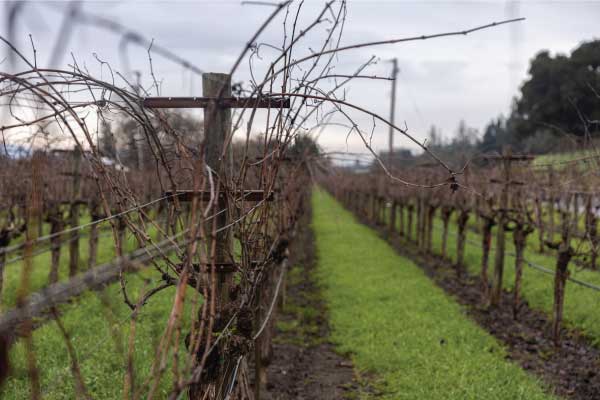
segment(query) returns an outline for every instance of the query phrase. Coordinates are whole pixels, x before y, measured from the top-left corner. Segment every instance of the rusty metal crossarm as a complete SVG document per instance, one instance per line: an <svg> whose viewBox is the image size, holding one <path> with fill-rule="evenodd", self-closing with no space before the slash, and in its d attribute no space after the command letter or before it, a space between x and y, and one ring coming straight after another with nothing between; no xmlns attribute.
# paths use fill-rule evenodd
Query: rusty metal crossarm
<svg viewBox="0 0 600 400"><path fill-rule="evenodd" d="M150 108L207 108L211 103L218 102L219 107L224 108L290 108L290 99L278 97L260 97L252 98L224 97L220 99L208 97L145 97L142 102L143 107Z"/></svg>
<svg viewBox="0 0 600 400"><path fill-rule="evenodd" d="M165 192L164 196L170 199L176 196L179 201L184 202L192 201L195 196L201 201L209 201L212 195L210 191L178 190L176 192L170 191ZM256 202L263 201L272 201L274 197L274 191L269 191L265 198L265 192L262 190L245 190L242 192L233 192L235 202L236 201ZM219 196L224 196L226 192L219 192Z"/></svg>
<svg viewBox="0 0 600 400"><path fill-rule="evenodd" d="M208 261L199 263L194 262L192 265L192 269L197 273L201 272L204 268L210 273L213 264L217 273L230 273L235 272L241 269L240 267L241 265L240 263L230 262L213 262ZM250 267L254 268L262 263L258 261L250 261ZM183 268L183 264L179 264L175 267L180 272Z"/></svg>
<svg viewBox="0 0 600 400"><path fill-rule="evenodd" d="M532 161L536 158L535 157L534 155L522 154L516 154L512 155L488 155L484 156L485 159L492 160L499 160L520 161Z"/></svg>
<svg viewBox="0 0 600 400"><path fill-rule="evenodd" d="M522 181L511 180L508 184L513 185L525 185L526 183ZM508 183L501 180L494 178L493 178L488 182L498 184L503 184Z"/></svg>

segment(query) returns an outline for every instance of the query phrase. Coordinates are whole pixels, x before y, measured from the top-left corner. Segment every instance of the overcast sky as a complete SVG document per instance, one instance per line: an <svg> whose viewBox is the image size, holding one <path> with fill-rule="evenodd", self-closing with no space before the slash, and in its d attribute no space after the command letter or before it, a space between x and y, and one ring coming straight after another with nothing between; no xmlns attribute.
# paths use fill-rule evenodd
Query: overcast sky
<svg viewBox="0 0 600 400"><path fill-rule="evenodd" d="M459 30L518 16L528 18L525 22L491 29L464 36L354 50L341 56L338 61L337 73L350 72L372 55L379 56L380 62L369 70L372 74L389 75L391 66L386 60L397 57L400 69L396 118L420 139L424 139L429 126L436 124L447 138L452 137L460 119L481 131L491 118L508 112L512 98L527 75L528 62L539 51L547 49L554 53L569 53L581 42L599 37L600 1L526 1L516 2L494 1L485 2L427 1L350 1L342 45L360 42ZM271 7L242 5L240 1L206 1L184 2L161 1L83 2L81 9L117 21L194 63L204 71L223 72L229 70L246 42L271 11ZM148 62L144 49L129 46L127 63L119 53L120 35L81 24L74 24L60 67L70 62L70 52L94 71L100 73L94 54L118 70L141 70L144 84L149 85ZM16 36L18 45L30 53L28 33L33 35L38 53L38 64L48 63L67 3L49 3L31 2L22 7ZM162 95L201 95L201 78L166 59L154 56L155 75L162 81ZM354 83L349 87L348 99L386 117L389 113L390 82L369 80ZM329 150L365 151L357 138L347 138L344 129L331 127L320 136L320 144ZM382 125L376 125L373 136L374 147L381 151L387 147L387 129ZM261 37L267 42L280 45L281 23L281 18ZM308 21L322 6L322 1L306 0L303 21ZM318 45L318 38L310 37L297 52L309 53L309 47ZM246 62L234 78L234 82L249 79ZM4 4L0 21L6 21L8 5ZM370 130L370 118L361 118L366 130ZM406 141L397 136L397 146L406 145ZM6 36L7 25L2 30Z"/></svg>

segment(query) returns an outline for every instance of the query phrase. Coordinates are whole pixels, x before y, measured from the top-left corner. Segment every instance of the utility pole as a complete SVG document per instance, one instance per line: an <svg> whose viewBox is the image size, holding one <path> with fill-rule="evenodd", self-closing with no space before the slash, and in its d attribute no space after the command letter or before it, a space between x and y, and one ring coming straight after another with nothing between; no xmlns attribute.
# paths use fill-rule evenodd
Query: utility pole
<svg viewBox="0 0 600 400"><path fill-rule="evenodd" d="M392 88L391 93L390 116L389 139L389 149L388 162L388 166L390 169L392 165L393 151L393 138L394 130L393 126L395 123L395 114L396 92L397 73L399 72L397 58L393 58L391 61L393 66L392 73Z"/></svg>
<svg viewBox="0 0 600 400"><path fill-rule="evenodd" d="M491 304L495 306L499 304L501 298L502 290L504 263L505 239L505 232L508 215L509 199L509 192L511 181L511 160L512 154L509 146L504 147L501 160L502 164L502 189L500 197L500 204L496 243L495 263L493 279L493 285L490 300Z"/></svg>

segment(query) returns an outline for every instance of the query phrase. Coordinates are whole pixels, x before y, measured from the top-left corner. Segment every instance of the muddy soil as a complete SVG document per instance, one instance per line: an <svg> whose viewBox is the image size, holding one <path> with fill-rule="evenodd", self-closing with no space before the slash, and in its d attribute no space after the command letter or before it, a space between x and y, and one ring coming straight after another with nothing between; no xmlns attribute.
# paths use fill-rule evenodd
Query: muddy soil
<svg viewBox="0 0 600 400"><path fill-rule="evenodd" d="M361 388L357 381L351 361L335 352L334 347L328 340L329 330L326 308L315 280L315 245L312 231L309 226L310 216L306 216L306 220L301 223L302 228L294 239L290 253L291 257L290 262L291 268L288 273L286 287L282 297L282 309L277 316L277 331L273 341L273 359L267 370L268 381L266 390L261 395L261 400L266 399L270 400L339 399L356 398Z"/></svg>
<svg viewBox="0 0 600 400"><path fill-rule="evenodd" d="M557 348L551 339L551 318L544 313L533 309L524 301L520 306L517 319L513 318L512 304L512 293L504 291L501 303L498 307L489 308L484 305L481 280L462 271L457 271L448 260L421 254L414 244L409 244L396 235L390 240L390 235L383 227L377 227L378 232L402 255L408 257L424 270L431 279L464 306L465 312L481 326L506 346L507 358L519 364L522 368L535 375L548 385L551 392L566 398L580 400L600 399L600 350L579 331L563 327L561 345Z"/></svg>

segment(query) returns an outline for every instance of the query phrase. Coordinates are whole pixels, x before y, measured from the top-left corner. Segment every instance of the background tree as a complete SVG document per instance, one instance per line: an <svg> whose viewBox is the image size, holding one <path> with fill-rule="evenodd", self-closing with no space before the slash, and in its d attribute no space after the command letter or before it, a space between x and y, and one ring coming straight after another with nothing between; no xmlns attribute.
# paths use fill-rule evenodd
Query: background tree
<svg viewBox="0 0 600 400"><path fill-rule="evenodd" d="M500 116L495 119L492 119L485 128L483 136L478 146L479 150L485 153L490 152L500 152L505 144L512 144L514 140L507 127L507 120L502 116Z"/></svg>
<svg viewBox="0 0 600 400"><path fill-rule="evenodd" d="M582 44L572 52L570 56L558 55L552 57L548 51L541 52L533 59L529 71L530 77L521 87L521 97L517 99L515 107L510 118L517 136L521 140L539 133L567 134L579 137L588 137L597 136L599 132L597 124L591 123L600 119L600 112L597 95L600 91L600 39Z"/></svg>

